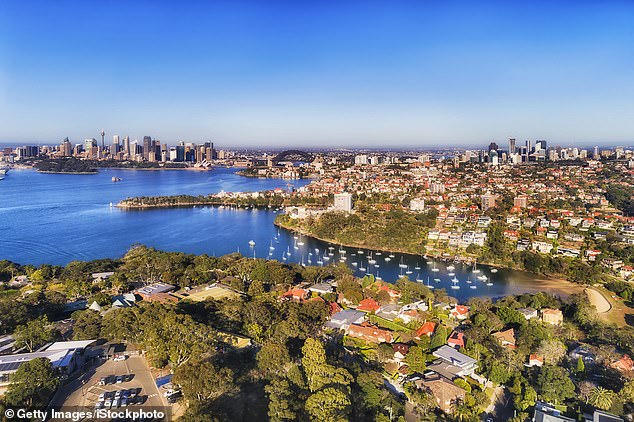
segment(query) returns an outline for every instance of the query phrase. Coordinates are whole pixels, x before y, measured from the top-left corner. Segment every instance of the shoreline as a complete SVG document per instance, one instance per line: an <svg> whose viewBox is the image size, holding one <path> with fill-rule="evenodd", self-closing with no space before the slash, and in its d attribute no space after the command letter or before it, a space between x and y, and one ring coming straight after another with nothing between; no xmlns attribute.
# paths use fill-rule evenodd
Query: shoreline
<svg viewBox="0 0 634 422"><path fill-rule="evenodd" d="M53 171L44 171L35 169L38 173L49 174L58 174L79 175L95 175L99 173L98 171L90 172L73 172Z"/></svg>
<svg viewBox="0 0 634 422"><path fill-rule="evenodd" d="M579 293L583 293L589 286L580 284L555 276L550 276L532 273L525 270L486 262L478 262L478 264L493 268L520 272L529 276L535 284L536 292L546 290L553 290L557 293L551 292L546 292L559 295L566 297L572 294ZM283 229L324 242L339 246L362 249L384 253L393 253L410 255L423 257L428 260L442 260L442 258L419 254L403 251L380 248L370 248L363 246L346 244L328 239L321 238L294 227L289 227L275 221L274 225Z"/></svg>

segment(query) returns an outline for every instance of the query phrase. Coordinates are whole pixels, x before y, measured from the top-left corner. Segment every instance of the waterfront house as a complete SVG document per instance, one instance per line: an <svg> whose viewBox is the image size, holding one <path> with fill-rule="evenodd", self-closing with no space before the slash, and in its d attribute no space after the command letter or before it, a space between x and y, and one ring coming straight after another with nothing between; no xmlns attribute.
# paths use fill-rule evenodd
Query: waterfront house
<svg viewBox="0 0 634 422"><path fill-rule="evenodd" d="M468 317L469 311L469 306L459 305L456 304L450 312L450 315L454 318L458 320L464 320Z"/></svg>
<svg viewBox="0 0 634 422"><path fill-rule="evenodd" d="M569 418L561 415L561 413L554 405L547 403L538 401L535 406L534 416L532 420L535 422L575 422L575 419Z"/></svg>
<svg viewBox="0 0 634 422"><path fill-rule="evenodd" d="M334 291L332 285L329 283L321 282L323 283L318 283L313 285L308 288L309 291L314 293L321 294L331 293Z"/></svg>
<svg viewBox="0 0 634 422"><path fill-rule="evenodd" d="M516 310L521 313L527 321L534 318L538 318L538 311L532 308L520 308Z"/></svg>
<svg viewBox="0 0 634 422"><path fill-rule="evenodd" d="M376 315L389 321L393 321L399 317L400 306L395 304L388 304L380 307L380 308L376 313Z"/></svg>
<svg viewBox="0 0 634 422"><path fill-rule="evenodd" d="M561 310L557 309L545 308L541 310L541 318L543 322L548 323L552 325L560 325L563 321L563 314Z"/></svg>

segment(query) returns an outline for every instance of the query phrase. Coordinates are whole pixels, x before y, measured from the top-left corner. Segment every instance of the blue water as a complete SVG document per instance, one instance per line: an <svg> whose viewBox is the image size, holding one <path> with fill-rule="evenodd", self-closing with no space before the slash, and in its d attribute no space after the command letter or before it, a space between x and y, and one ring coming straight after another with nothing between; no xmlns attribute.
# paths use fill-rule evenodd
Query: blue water
<svg viewBox="0 0 634 422"><path fill-rule="evenodd" d="M127 211L109 206L127 197L145 195L204 194L221 192L256 191L277 188L301 187L309 180L292 180L246 178L236 175L236 169L218 168L208 172L184 171L138 171L106 169L95 175L67 175L38 173L32 170L12 170L0 184L0 258L24 264L39 264L46 263L64 265L71 261L121 257L132 245L139 243L165 250L201 254L219 255L238 251L246 255L315 265L344 262L359 276L370 273L392 282L409 270L410 280L419 279L437 288L446 288L449 294L462 300L475 296L496 296L548 290L530 274L506 270L491 273L490 268L483 266L480 274L472 274L471 268L455 264L455 276L459 281L453 284L444 263L436 263L439 272L431 272L432 264L420 257L396 254L389 262L385 261L388 254L374 255L377 264L368 264L368 250L361 254L355 249L345 248L346 254L339 252L339 247L306 237L297 237L284 230L279 230L272 224L278 211L206 207ZM492 281L492 287L475 278L483 273ZM112 176L120 177L122 182L112 183ZM398 268L402 259L409 268ZM458 285L461 289L451 289L452 284ZM255 242L254 248L249 245L250 239Z"/></svg>

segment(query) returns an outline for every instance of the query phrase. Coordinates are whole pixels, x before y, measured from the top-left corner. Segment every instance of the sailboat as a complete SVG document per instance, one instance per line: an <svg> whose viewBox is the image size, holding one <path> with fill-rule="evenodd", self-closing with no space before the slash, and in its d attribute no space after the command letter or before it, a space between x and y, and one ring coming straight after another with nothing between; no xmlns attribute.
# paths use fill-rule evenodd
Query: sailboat
<svg viewBox="0 0 634 422"><path fill-rule="evenodd" d="M274 249L275 251L275 246L274 248L273 243L271 239L269 250L273 251Z"/></svg>
<svg viewBox="0 0 634 422"><path fill-rule="evenodd" d="M385 262L390 262L391 260L391 259L389 256L384 258Z"/></svg>
<svg viewBox="0 0 634 422"><path fill-rule="evenodd" d="M251 240L247 243L252 247L256 246L255 245L255 241L253 240Z"/></svg>
<svg viewBox="0 0 634 422"><path fill-rule="evenodd" d="M294 245L294 249L297 250L300 248L297 246L297 240L295 240Z"/></svg>
<svg viewBox="0 0 634 422"><path fill-rule="evenodd" d="M493 268L492 270L491 268L491 273L497 273L498 271L498 269L497 268Z"/></svg>
<svg viewBox="0 0 634 422"><path fill-rule="evenodd" d="M373 259L372 254L371 252L369 255L368 263L372 265L374 265L376 262L377 261Z"/></svg>
<svg viewBox="0 0 634 422"><path fill-rule="evenodd" d="M401 268L407 268L407 264L406 266L403 262L403 257L401 257L401 260L399 266Z"/></svg>
<svg viewBox="0 0 634 422"><path fill-rule="evenodd" d="M481 272L479 271L481 270L477 269L477 261L474 261L474 265L472 271L472 273L477 274Z"/></svg>
<svg viewBox="0 0 634 422"><path fill-rule="evenodd" d="M449 271L451 271L455 270L455 267L453 265L450 265L445 268Z"/></svg>
<svg viewBox="0 0 634 422"><path fill-rule="evenodd" d="M415 267L415 270L419 270L421 269L420 264L418 261Z"/></svg>
<svg viewBox="0 0 634 422"><path fill-rule="evenodd" d="M436 268L435 263L435 261L433 261L433 266L431 270L433 272L438 272L439 270L440 269Z"/></svg>
<svg viewBox="0 0 634 422"><path fill-rule="evenodd" d="M409 275L410 274L412 274L412 270L409 269L409 266L407 266L407 270L404 272Z"/></svg>
<svg viewBox="0 0 634 422"><path fill-rule="evenodd" d="M420 277L420 273L417 273L416 279L414 279L418 282L422 282L423 281Z"/></svg>
<svg viewBox="0 0 634 422"><path fill-rule="evenodd" d="M434 286L430 284L429 280L429 276L428 275L426 287L430 289L434 289Z"/></svg>
<svg viewBox="0 0 634 422"><path fill-rule="evenodd" d="M381 276L379 274L378 269L377 272L375 279L376 277L376 280L382 280Z"/></svg>
<svg viewBox="0 0 634 422"><path fill-rule="evenodd" d="M289 256L291 255L290 249L290 245L289 247L288 245L286 255Z"/></svg>
<svg viewBox="0 0 634 422"><path fill-rule="evenodd" d="M457 290L460 289L460 286L457 284L459 280L458 279L454 277L452 280L453 285L452 283L451 289Z"/></svg>

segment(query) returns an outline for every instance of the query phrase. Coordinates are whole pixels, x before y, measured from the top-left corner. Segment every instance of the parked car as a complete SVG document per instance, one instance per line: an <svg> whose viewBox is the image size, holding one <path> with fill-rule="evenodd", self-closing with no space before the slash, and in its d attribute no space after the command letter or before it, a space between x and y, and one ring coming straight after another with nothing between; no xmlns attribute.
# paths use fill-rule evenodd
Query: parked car
<svg viewBox="0 0 634 422"><path fill-rule="evenodd" d="M104 407L104 401L100 400L95 403L95 410L103 409Z"/></svg>
<svg viewBox="0 0 634 422"><path fill-rule="evenodd" d="M123 354L116 354L118 355L114 355L113 359L115 362L122 361L126 360L127 356Z"/></svg>
<svg viewBox="0 0 634 422"><path fill-rule="evenodd" d="M119 390L117 390L114 395L115 400L117 400L121 398L121 391Z"/></svg>
<svg viewBox="0 0 634 422"><path fill-rule="evenodd" d="M99 381L99 385L106 385L108 382L108 377L101 377Z"/></svg>
<svg viewBox="0 0 634 422"><path fill-rule="evenodd" d="M106 409L110 409L112 406L112 401L110 399L106 399L108 400L105 400L104 404L104 408Z"/></svg>
<svg viewBox="0 0 634 422"><path fill-rule="evenodd" d="M124 377L122 376L117 376L116 379L116 384L119 384L124 382Z"/></svg>

